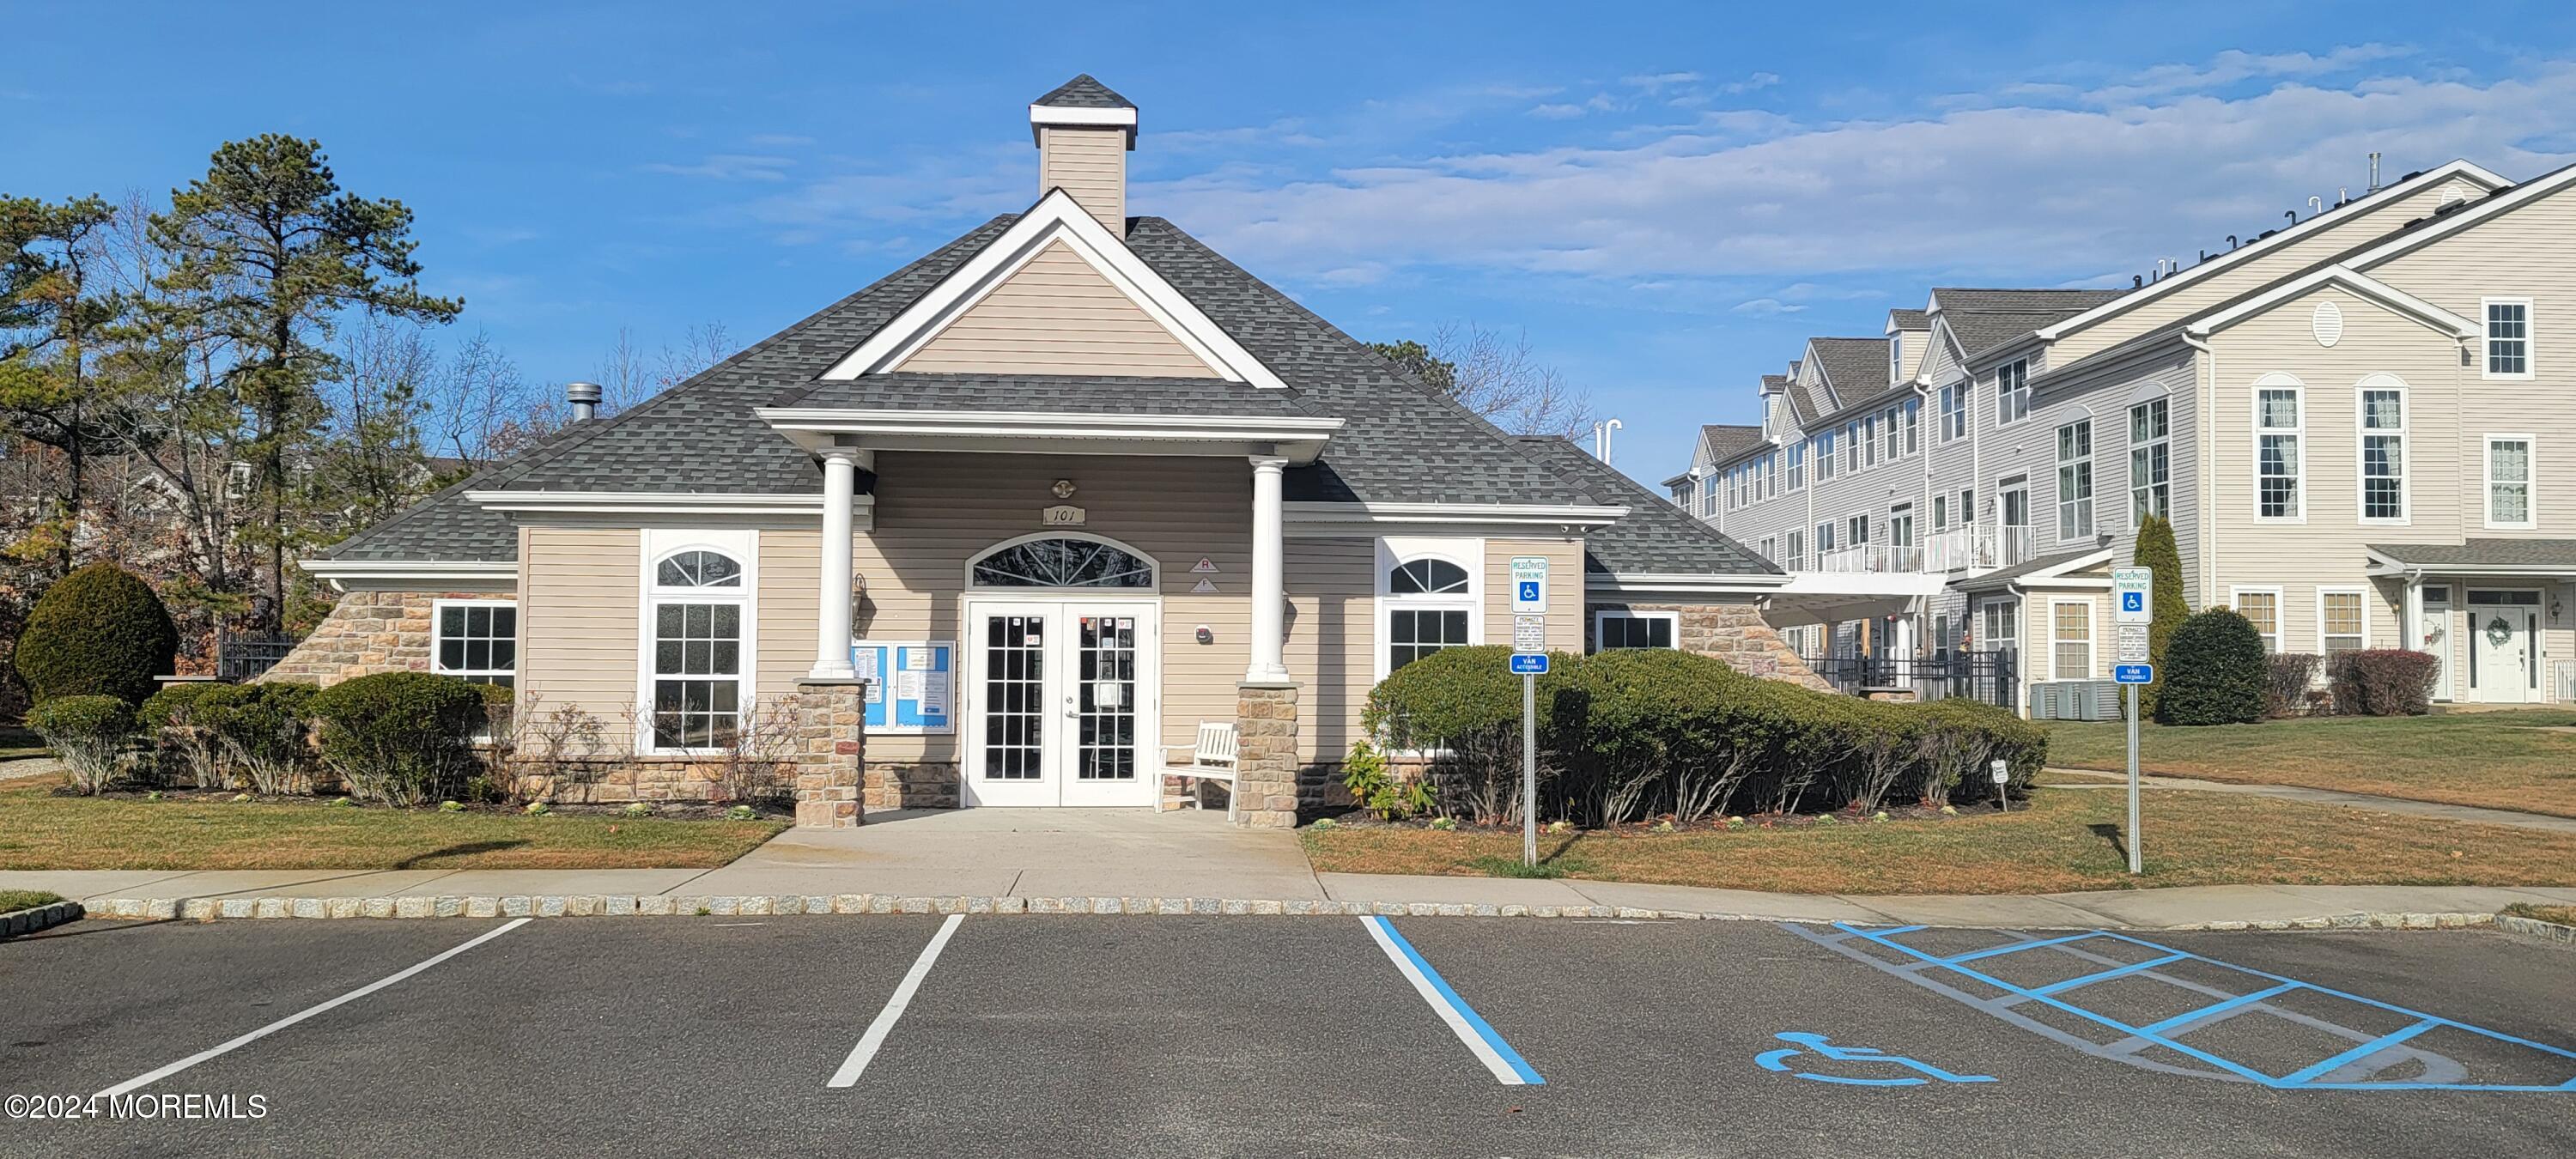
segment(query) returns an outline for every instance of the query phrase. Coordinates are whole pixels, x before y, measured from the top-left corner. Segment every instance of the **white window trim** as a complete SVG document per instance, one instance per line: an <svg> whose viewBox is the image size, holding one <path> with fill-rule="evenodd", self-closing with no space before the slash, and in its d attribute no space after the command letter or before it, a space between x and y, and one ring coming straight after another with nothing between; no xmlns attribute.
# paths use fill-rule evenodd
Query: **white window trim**
<svg viewBox="0 0 2576 1159"><path fill-rule="evenodd" d="M739 729L752 728L757 718L759 534L755 529L710 530L646 528L640 537L639 630L634 743L639 754L650 756L701 756L722 754L721 747L661 747L654 743L653 705L654 659L657 626L654 606L659 602L736 603L742 608L738 683ZM687 550L712 550L732 557L743 566L739 590L712 588L663 588L656 583L659 561Z"/></svg>
<svg viewBox="0 0 2576 1159"><path fill-rule="evenodd" d="M512 669L452 669L443 665L442 632L444 610L449 607L483 608L487 609L510 608L516 616L519 605L515 599L453 599L441 598L432 600L430 646L431 671L436 674L469 677L510 676L515 686L515 661L524 644L524 623L516 620L521 630L513 635L519 646L514 646Z"/></svg>
<svg viewBox="0 0 2576 1159"><path fill-rule="evenodd" d="M2093 538L2100 532L2102 524L2099 515L2099 479L2094 469L2097 434L2092 428L2092 416L2086 414L2059 424L2053 429L2052 456L2055 483L2057 540L2061 548ZM2084 453L2074 458L2063 458L2063 441L2067 431L2078 426L2084 427ZM2079 499L2068 498L2066 486L2067 468L2082 466L2087 493ZM2079 502L2085 504L2085 526L2071 537L2067 533L2068 508Z"/></svg>
<svg viewBox="0 0 2576 1159"><path fill-rule="evenodd" d="M2255 495L2252 517L2257 524L2302 525L2308 522L2310 507L2307 498L2309 440L2306 436L2310 411L2306 404L2304 383L2288 375L2272 372L2258 378L2249 392L2250 466ZM2294 493L2296 516L2267 516L2262 513L2261 443L2266 434L2296 436L2298 450ZM2291 428L2268 428L2262 425L2261 394L2268 390L2286 390L2292 392L2296 401L2298 424Z"/></svg>
<svg viewBox="0 0 2576 1159"><path fill-rule="evenodd" d="M1854 521L1861 521L1858 530L1866 533L1875 532L1872 517L1874 512L1864 509L1849 514L1843 522L1843 534L1848 541L1843 545L1846 549L1866 547L1877 541L1872 538L1853 539L1850 534L1854 529Z"/></svg>
<svg viewBox="0 0 2576 1159"><path fill-rule="evenodd" d="M2481 379L2491 381L2531 381L2537 374L2537 323L2535 302L2529 297L2500 296L2481 298L2477 322L2479 338L2478 360ZM2520 373L2491 373L2489 305L2519 305L2523 307L2524 327L2523 345L2525 370Z"/></svg>
<svg viewBox="0 0 2576 1159"><path fill-rule="evenodd" d="M2329 595L2351 594L2361 599L2359 648L2365 650L2371 647L2371 613L2369 589L2363 586L2347 585L2320 585L2314 588L2315 599L2317 655L2322 659L2328 655L2325 642L2327 637L2325 597Z"/></svg>
<svg viewBox="0 0 2576 1159"><path fill-rule="evenodd" d="M2286 627L2287 611L2284 588L2278 586L2243 585L2230 587L2229 607L2242 614L2240 598L2242 594L2269 594L2273 600L2273 631L2267 634L2257 633L2271 645L2268 654L2279 654L2286 649Z"/></svg>
<svg viewBox="0 0 2576 1159"><path fill-rule="evenodd" d="M2165 394L2133 400L2121 413L2126 437L2127 493L2132 501L2126 506L2131 515L2130 530L2135 531L2144 518L2140 512L2139 491L2156 486L2152 480L2142 482L2139 476L2137 452L2161 446L2166 450L2166 466L2164 515L2170 521L2173 510L2172 487L2173 467L2171 431L2172 427L2171 398ZM2134 437L2136 428L2135 412L2159 404L2165 405L2166 413L2165 433L2141 440ZM2099 506L2097 502L2097 524L2099 516ZM2099 487L2097 478L2096 493L2098 497Z"/></svg>
<svg viewBox="0 0 2576 1159"><path fill-rule="evenodd" d="M2099 618L2095 601L2090 597L2051 597L2048 601L2047 631L2049 644L2048 653L2051 680L2080 679L2098 679L2098 638ZM2057 649L2061 641L2058 635L2057 609L2063 606L2080 606L2085 609L2087 632L2084 642L2087 650L2084 676L2070 677L2059 672Z"/></svg>
<svg viewBox="0 0 2576 1159"><path fill-rule="evenodd" d="M1675 611L1634 610L1633 609L1598 609L1594 615L1592 650L1596 653L1608 650L1604 643L1603 624L1612 619L1661 620L1670 624L1674 650L1679 650L1679 613Z"/></svg>
<svg viewBox="0 0 2576 1159"><path fill-rule="evenodd" d="M2482 456L2480 500L2482 525L2489 529L2533 529L2538 525L2537 452L2537 437L2527 433L2497 432L2482 435ZM2523 481L2526 499L2526 520L2519 522L2498 522L2494 521L2493 488L2496 482L2493 473L2493 448L2498 441L2519 441L2526 447L2526 474Z"/></svg>
<svg viewBox="0 0 2576 1159"><path fill-rule="evenodd" d="M2029 371L2027 358L2000 364L1996 369L1996 425L1998 429L2018 425L2029 420L2033 409L2030 404ZM2020 367L2020 389L2008 392L2003 387L2003 374L2006 369L2016 366ZM2016 417L2009 419L2003 418L2008 394L2018 394L2021 399L2021 413Z"/></svg>
<svg viewBox="0 0 2576 1159"><path fill-rule="evenodd" d="M1398 609L1466 610L1468 625L1468 646L1484 643L1485 539L1465 537L1380 537L1376 542L1373 612L1374 631L1372 649L1373 681L1383 681L1390 672L1391 614ZM1469 586L1464 594L1422 595L1396 595L1388 589L1388 574L1398 565L1424 558L1437 558L1465 569Z"/></svg>
<svg viewBox="0 0 2576 1159"><path fill-rule="evenodd" d="M2356 518L2361 525L2402 526L2411 524L2411 486L2413 475L2411 458L2414 442L2411 429L2414 412L2410 389L2403 379L2391 374L2375 373L2362 378L2354 388ZM2393 517L2373 517L2368 514L2367 477L2365 471L2365 441L2374 434L2396 436L2399 440L2398 475L2399 491L2398 496L2399 514ZM2401 424L2392 430L2367 427L2365 394L2372 391L2394 391L2399 397Z"/></svg>

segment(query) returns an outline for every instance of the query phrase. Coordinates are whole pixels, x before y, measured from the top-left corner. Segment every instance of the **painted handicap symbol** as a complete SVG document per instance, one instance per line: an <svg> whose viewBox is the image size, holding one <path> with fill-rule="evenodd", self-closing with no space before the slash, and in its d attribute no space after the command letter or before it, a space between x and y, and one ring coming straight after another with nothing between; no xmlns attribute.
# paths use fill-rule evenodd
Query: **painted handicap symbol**
<svg viewBox="0 0 2576 1159"><path fill-rule="evenodd" d="M1798 1078L1833 1084L1883 1087L1922 1085L1935 1080L1954 1084L1995 1082L1992 1076L1956 1074L1909 1057L1890 1055L1869 1047L1831 1046L1823 1035L1800 1032L1780 1032L1774 1037L1805 1049L1777 1049L1758 1054L1754 1062L1768 1071L1791 1074ZM1789 1060L1809 1052L1827 1061L1887 1064L1919 1072L1915 1075L1883 1078L1857 1078L1792 1070Z"/></svg>

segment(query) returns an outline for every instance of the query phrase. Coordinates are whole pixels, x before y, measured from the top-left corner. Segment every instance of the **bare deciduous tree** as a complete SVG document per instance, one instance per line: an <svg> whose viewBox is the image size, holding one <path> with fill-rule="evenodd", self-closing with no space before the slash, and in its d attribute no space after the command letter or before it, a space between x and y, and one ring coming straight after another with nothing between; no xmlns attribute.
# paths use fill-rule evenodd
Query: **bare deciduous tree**
<svg viewBox="0 0 2576 1159"><path fill-rule="evenodd" d="M1374 348L1432 388L1444 391L1456 401L1511 434L1588 435L1594 414L1588 392L1565 382L1559 371L1538 361L1525 331L1507 334L1468 322L1441 323L1428 342L1372 343Z"/></svg>

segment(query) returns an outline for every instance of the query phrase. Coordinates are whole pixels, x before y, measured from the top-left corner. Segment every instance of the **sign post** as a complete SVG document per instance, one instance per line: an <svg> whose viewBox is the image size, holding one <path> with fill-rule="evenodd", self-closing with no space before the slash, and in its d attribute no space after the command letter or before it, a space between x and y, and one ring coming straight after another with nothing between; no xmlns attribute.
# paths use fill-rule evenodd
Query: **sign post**
<svg viewBox="0 0 2576 1159"><path fill-rule="evenodd" d="M2148 629L2152 620L2152 570L2144 567L2112 568L2115 630L2118 648L2114 676L2125 692L2127 724L2128 821L2126 839L2129 872L2134 876L2143 872L2140 832L2140 780L2139 767L2140 699L2139 686L2154 680Z"/></svg>
<svg viewBox="0 0 2576 1159"><path fill-rule="evenodd" d="M1535 676L1549 672L1549 659L1545 645L1545 621L1549 560L1543 556L1524 556L1511 559L1514 651L1510 659L1510 671L1523 677L1522 793L1524 864L1534 867L1537 863L1535 696Z"/></svg>

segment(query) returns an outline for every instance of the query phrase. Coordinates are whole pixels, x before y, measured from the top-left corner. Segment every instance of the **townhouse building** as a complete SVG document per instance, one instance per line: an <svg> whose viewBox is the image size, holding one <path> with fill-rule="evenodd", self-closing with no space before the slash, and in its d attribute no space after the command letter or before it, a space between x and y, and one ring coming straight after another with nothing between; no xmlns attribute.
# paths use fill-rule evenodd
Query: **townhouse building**
<svg viewBox="0 0 2576 1159"><path fill-rule="evenodd" d="M2140 518L2163 514L2176 530L2186 602L2242 610L2276 653L2412 647L2440 658L2437 698L2460 703L2576 700L2576 503L2570 503L2576 413L2558 393L2576 372L2576 168L2518 182L2455 160L2184 261L2165 261L2127 290L1934 288L1920 309L1891 310L1878 338L1812 338L1785 375L1762 378L1758 436L1667 483L1676 500L1789 572L1766 614L1825 674L1850 688L1922 695L1963 690L2026 708L2035 683L2107 678L2111 656L2107 569L2130 562Z"/></svg>

